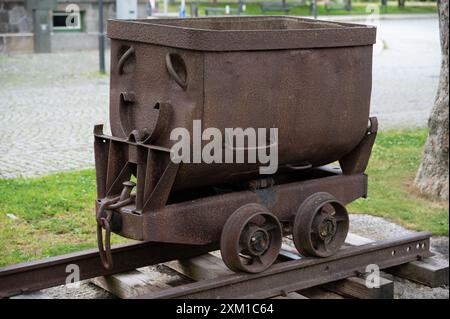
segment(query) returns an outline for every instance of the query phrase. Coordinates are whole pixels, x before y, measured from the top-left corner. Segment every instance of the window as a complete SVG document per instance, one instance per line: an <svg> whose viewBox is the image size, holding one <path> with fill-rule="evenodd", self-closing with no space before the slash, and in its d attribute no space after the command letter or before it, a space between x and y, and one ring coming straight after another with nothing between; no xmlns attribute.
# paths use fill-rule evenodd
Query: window
<svg viewBox="0 0 450 319"><path fill-rule="evenodd" d="M83 20L84 16L84 12L70 12L72 13L54 11L52 16L53 24L53 31L65 31L82 32L84 25Z"/></svg>

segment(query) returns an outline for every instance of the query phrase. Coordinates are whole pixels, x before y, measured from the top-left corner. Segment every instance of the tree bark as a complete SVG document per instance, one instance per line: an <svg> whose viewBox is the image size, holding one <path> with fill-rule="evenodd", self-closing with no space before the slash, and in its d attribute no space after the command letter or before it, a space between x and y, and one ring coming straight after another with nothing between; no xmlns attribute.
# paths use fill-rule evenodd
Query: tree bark
<svg viewBox="0 0 450 319"><path fill-rule="evenodd" d="M448 72L449 68L449 7L448 0L438 0L439 22L441 48L442 56L439 85L437 95L434 106L432 110L428 125L429 129L429 135L426 142L420 166L415 179L415 184L422 193L445 199L449 199L449 169L448 171L449 158L449 76Z"/></svg>
<svg viewBox="0 0 450 319"><path fill-rule="evenodd" d="M401 8L405 7L405 1L407 0L398 0L398 7L403 7Z"/></svg>

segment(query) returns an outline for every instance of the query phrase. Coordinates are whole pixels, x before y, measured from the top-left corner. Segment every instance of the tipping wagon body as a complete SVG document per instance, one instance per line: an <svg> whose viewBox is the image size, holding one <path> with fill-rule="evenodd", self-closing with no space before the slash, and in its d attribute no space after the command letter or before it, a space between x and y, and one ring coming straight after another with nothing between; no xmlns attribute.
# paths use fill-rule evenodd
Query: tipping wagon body
<svg viewBox="0 0 450 319"><path fill-rule="evenodd" d="M375 28L363 25L330 22L289 17L228 17L223 18L172 19L109 21L107 34L111 39L110 137L102 133L101 127L96 127L97 215L105 214L106 206L125 198L129 201L110 210L113 231L132 239L197 244L205 244L219 240L223 225L232 213L246 203L259 203L272 212L283 223L290 223L298 208L309 196L320 191L329 193L344 204L366 195L367 179L364 173L376 133L376 120L369 121L372 69L372 46L375 41ZM263 176L259 174L260 163L172 163L169 149L176 143L169 137L174 128L185 128L193 135L193 120L201 120L202 128L216 128L223 132L227 128L278 128L277 141L267 140L267 148L276 143L279 169L275 175ZM343 171L320 168L336 161L340 162ZM132 186L122 186L136 176L136 192L130 197Z"/></svg>

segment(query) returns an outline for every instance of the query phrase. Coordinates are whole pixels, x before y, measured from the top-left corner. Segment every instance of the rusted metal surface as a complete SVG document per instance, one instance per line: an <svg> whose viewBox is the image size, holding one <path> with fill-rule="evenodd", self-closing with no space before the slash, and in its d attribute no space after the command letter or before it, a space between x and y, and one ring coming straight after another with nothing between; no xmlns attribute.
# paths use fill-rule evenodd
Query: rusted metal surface
<svg viewBox="0 0 450 319"><path fill-rule="evenodd" d="M218 245L198 246L192 246L175 244L155 243L144 242L144 243L117 246L112 248L112 255L114 259L114 267L107 269L103 267L97 250L93 249L65 255L24 263L9 266L0 268L0 298L8 297L26 292L30 292L59 285L64 285L69 274L67 265L78 265L80 272L80 280L81 280L123 272L135 269L141 267L164 262L179 258L190 258L217 249Z"/></svg>
<svg viewBox="0 0 450 319"><path fill-rule="evenodd" d="M355 149L354 149L339 160L340 167L345 174L357 174L365 171L367 167L371 153L373 145L374 145L378 130L378 121L376 117L371 117L369 120L369 127L367 133Z"/></svg>
<svg viewBox="0 0 450 319"><path fill-rule="evenodd" d="M289 17L242 17L238 18L136 20L130 21L109 21L108 35L111 39L111 70L110 121L112 134L117 137L139 136L147 143L169 148L174 144L168 137L173 128L182 127L192 132L192 120L201 119L203 129L214 127L223 132L226 127L278 128L279 165L290 167L301 165L320 166L338 160L356 148L365 135L369 113L372 67L372 45L375 40L375 28L361 25L334 23ZM181 165L173 185L173 189L191 189L195 187L258 177L258 164L212 164Z"/></svg>
<svg viewBox="0 0 450 319"><path fill-rule="evenodd" d="M432 254L429 250L429 242L431 233L422 232L395 239L386 240L361 246L343 249L333 256L325 258L303 258L276 264L264 272L256 274L234 274L185 285L181 289L176 287L159 292L138 296L139 299L166 298L268 298L280 295L285 295L292 292L343 279L365 273L367 264L376 264L382 269L391 267L431 256Z"/></svg>
<svg viewBox="0 0 450 319"><path fill-rule="evenodd" d="M328 257L336 253L341 247L346 239L349 227L349 219L347 211L344 205L337 200L333 195L325 192L317 192L306 199L299 208L293 224L293 240L298 251L304 256Z"/></svg>
<svg viewBox="0 0 450 319"><path fill-rule="evenodd" d="M248 203L258 203L265 206L283 223L292 223L300 205L306 198L315 193L322 191L330 193L341 202L346 204L356 199L366 195L367 177L362 174L349 176L343 175L335 175L319 177L301 182L283 183L268 189L253 191L241 191L206 197L186 202L175 203L167 205L162 209L151 214L143 214L144 228L143 226L144 235L158 240L191 243L208 243L219 239L223 226L231 214L240 207ZM323 171L319 169L314 171L320 176ZM290 178L299 176L290 174Z"/></svg>
<svg viewBox="0 0 450 319"><path fill-rule="evenodd" d="M222 230L220 242L222 258L224 262L231 270L238 271L244 271L252 273L257 273L265 270L273 264L277 257L281 248L283 234L281 225L277 218L267 210L267 208L258 204L251 203L243 206L238 209L229 217Z"/></svg>
<svg viewBox="0 0 450 319"><path fill-rule="evenodd" d="M271 50L305 48L318 48L356 46L375 44L376 29L372 26L333 22L288 16L255 16L251 17L231 17L209 18L133 20L108 20L108 37L127 41L131 39L138 42L191 50L208 51L222 51Z"/></svg>
<svg viewBox="0 0 450 319"><path fill-rule="evenodd" d="M119 210L122 222L122 228L116 232L120 235L138 240L160 241L167 242L197 244L204 244L220 240L223 226L231 214L240 207L248 203L258 203L265 206L283 223L288 223L292 222L302 202L312 194L322 191L332 194L336 199L345 204L349 203L356 199L367 195L367 176L363 174L351 175L342 175L340 171L329 168L319 168L306 172L288 173L284 175L277 175L279 184L270 188L229 192L221 194L212 194L206 191L197 190L196 197L189 197L190 194L184 194L185 198L180 198L178 194L173 194L172 201L160 208L140 214L136 214L134 205L125 206ZM304 181L295 181L305 177Z"/></svg>
<svg viewBox="0 0 450 319"><path fill-rule="evenodd" d="M249 203L261 205L283 225L283 235L290 233L297 211L304 200L313 193L326 192L337 199L331 207L340 212L344 210L341 206L367 194L367 179L364 174L376 134L376 118L368 130L372 69L372 45L375 40L375 28L369 26L321 21L290 17L226 17L221 18L109 21L108 32L111 42L110 121L112 136L104 136L101 125L94 128L97 180L97 221L100 252L105 266L112 267L108 241L103 239L103 228L107 240L112 232L137 240L191 244L218 243L228 219L235 211ZM184 128L194 136L193 120L201 120L202 129L215 128L222 132L227 128L278 128L277 141L268 139L268 144L276 143L278 155L278 172L268 177L259 175L260 163L172 163L169 152L175 142L169 138L174 128ZM337 239L329 244L330 253L316 251L315 255L324 256L337 251L348 230L348 223L336 223L332 217L322 221L332 226ZM340 160L343 172L329 172L318 167ZM315 229L302 214L306 224L296 230L310 232ZM131 186L127 186L132 176L136 177L135 193L131 193ZM202 140L200 148L210 141ZM120 200L124 191L128 198Z"/></svg>

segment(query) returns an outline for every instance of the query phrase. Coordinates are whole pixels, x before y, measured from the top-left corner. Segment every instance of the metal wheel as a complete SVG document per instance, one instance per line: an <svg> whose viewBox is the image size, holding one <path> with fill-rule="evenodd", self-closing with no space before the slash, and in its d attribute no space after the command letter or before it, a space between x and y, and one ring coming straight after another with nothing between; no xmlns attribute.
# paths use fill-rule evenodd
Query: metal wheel
<svg viewBox="0 0 450 319"><path fill-rule="evenodd" d="M232 271L243 271L251 273L257 273L263 271L273 264L279 253L282 242L282 230L281 225L277 218L267 210L264 206L257 204L248 204L239 208L229 217L222 230L220 248L223 261Z"/></svg>
<svg viewBox="0 0 450 319"><path fill-rule="evenodd" d="M340 248L344 242L348 232L349 224L349 219L347 211L344 205L337 200L333 195L325 192L319 192L308 197L300 206L296 215L293 226L293 239L296 247L300 254L307 256L327 257L336 253Z"/></svg>

